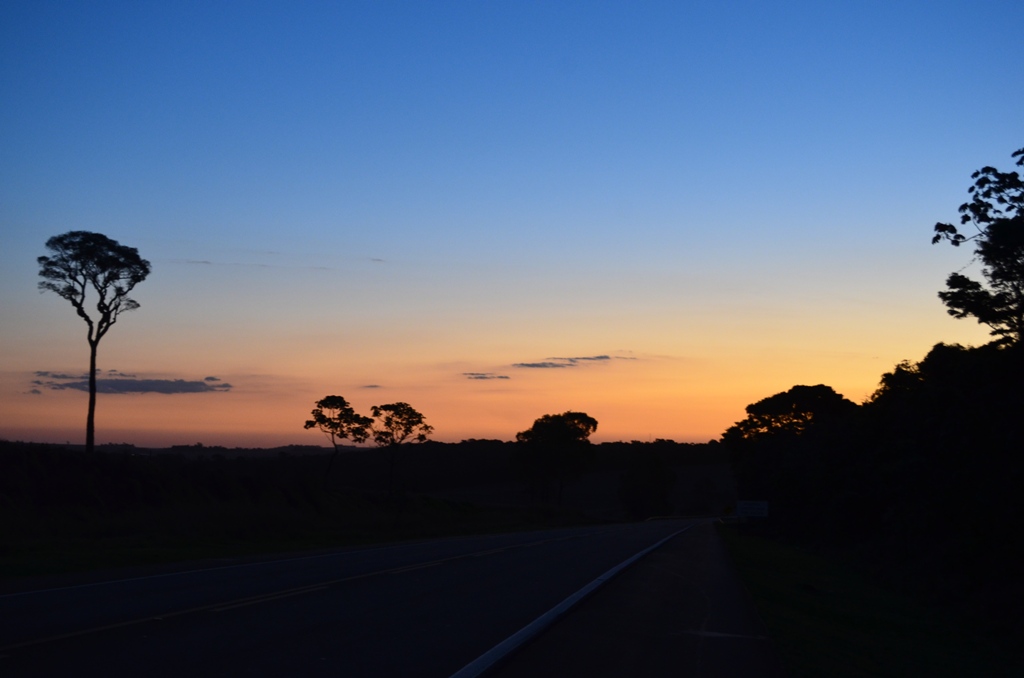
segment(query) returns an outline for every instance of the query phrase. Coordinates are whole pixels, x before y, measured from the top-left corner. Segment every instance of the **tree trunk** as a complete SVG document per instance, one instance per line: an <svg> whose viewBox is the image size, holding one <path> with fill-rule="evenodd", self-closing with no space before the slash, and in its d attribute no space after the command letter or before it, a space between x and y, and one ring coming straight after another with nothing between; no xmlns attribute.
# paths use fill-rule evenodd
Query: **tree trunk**
<svg viewBox="0 0 1024 678"><path fill-rule="evenodd" d="M397 444L393 443L389 446L390 450L388 492L389 496L394 497L394 479L396 462L397 448Z"/></svg>
<svg viewBox="0 0 1024 678"><path fill-rule="evenodd" d="M338 445L334 443L334 451L332 455L325 473L325 485L330 475L331 470L338 454Z"/></svg>
<svg viewBox="0 0 1024 678"><path fill-rule="evenodd" d="M96 379L96 369L98 341L90 341L89 397L86 431L86 451L90 454L94 452L95 442L95 417L96 395L97 386Z"/></svg>

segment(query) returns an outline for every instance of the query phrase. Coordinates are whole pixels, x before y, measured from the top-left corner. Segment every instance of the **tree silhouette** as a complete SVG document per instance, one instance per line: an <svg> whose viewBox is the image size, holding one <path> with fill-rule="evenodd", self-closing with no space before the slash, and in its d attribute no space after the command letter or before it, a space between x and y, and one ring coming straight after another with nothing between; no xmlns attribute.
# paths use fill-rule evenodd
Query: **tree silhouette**
<svg viewBox="0 0 1024 678"><path fill-rule="evenodd" d="M972 222L977 232L965 237L953 224L937 223L934 228L933 244L945 240L956 246L972 240L976 243L975 255L983 264L982 272L988 287L958 272L950 275L946 280L947 289L939 292L939 296L948 309L948 313L958 318L974 317L978 322L988 326L997 343L1018 344L1024 336L1024 183L1017 172L1001 172L993 167L987 166L971 174L976 183L968 189L972 199L959 207L961 226ZM1013 153L1018 166L1024 166L1024 147Z"/></svg>
<svg viewBox="0 0 1024 678"><path fill-rule="evenodd" d="M127 296L132 289L146 278L151 270L150 263L140 257L137 249L124 246L102 234L85 231L72 231L48 239L45 245L52 255L38 257L39 274L44 280L38 284L40 290L51 291L68 300L88 326L87 340L90 348L89 397L86 430L86 448L91 454L95 445L96 367L98 344L116 322L121 313L137 309L140 304ZM97 296L95 307L95 318L86 310L86 300L90 287Z"/></svg>
<svg viewBox="0 0 1024 678"><path fill-rule="evenodd" d="M864 409L825 385L799 385L746 406L747 417L726 430L721 440L729 453L738 498L771 501L772 525L782 525L794 535L810 536L823 524L819 516L828 515L835 518L834 530L858 533L876 519L878 504L870 499L871 484L862 482L865 477L870 478L879 462L868 455L863 427Z"/></svg>
<svg viewBox="0 0 1024 678"><path fill-rule="evenodd" d="M726 440L744 439L749 440L782 434L799 435L814 425L841 417L855 410L857 406L826 385L805 386L797 385L788 390L763 399L746 407L747 417L728 429L723 436Z"/></svg>
<svg viewBox="0 0 1024 678"><path fill-rule="evenodd" d="M434 428L425 423L425 417L405 401L377 406L372 406L371 435L377 446L389 449L389 494L394 494L394 476L397 453L400 445L406 442L425 442Z"/></svg>
<svg viewBox="0 0 1024 678"><path fill-rule="evenodd" d="M376 444L381 447L399 445L413 438L415 442L424 442L432 431L433 427L425 423L425 417L405 401L377 406L372 406L371 411L373 419L372 426L372 436Z"/></svg>
<svg viewBox="0 0 1024 678"><path fill-rule="evenodd" d="M586 470L592 457L588 437L597 429L598 421L585 413L568 411L562 414L545 415L535 421L530 429L517 433L516 440L521 445L515 457L520 471L528 481L542 489L549 482L554 481L557 489L557 504L561 504L565 484L579 476Z"/></svg>
<svg viewBox="0 0 1024 678"><path fill-rule="evenodd" d="M305 421L304 429L318 428L328 437L332 444L334 450L325 475L329 475L338 452L341 441L349 439L357 443L365 441L369 436L372 419L356 413L344 397L336 395L329 395L315 403L316 407L311 412L312 419Z"/></svg>

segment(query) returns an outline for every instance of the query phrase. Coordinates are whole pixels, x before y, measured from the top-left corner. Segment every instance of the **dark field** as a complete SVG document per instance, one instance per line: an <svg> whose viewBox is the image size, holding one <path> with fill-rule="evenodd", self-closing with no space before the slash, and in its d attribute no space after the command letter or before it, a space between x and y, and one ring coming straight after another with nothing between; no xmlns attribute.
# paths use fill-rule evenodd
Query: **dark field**
<svg viewBox="0 0 1024 678"><path fill-rule="evenodd" d="M104 445L94 455L61 446L3 442L0 451L0 575L7 577L254 553L315 548L460 534L615 521L657 514L715 514L731 506L736 497L723 452L714 446L667 443L598 444L587 472L567 483L559 502L552 487L522 479L512 464L513 444L496 441L469 441L458 444L427 443L398 449L392 476L390 455L382 450L353 448L339 454L328 477L329 450L318 448L259 450L194 447L153 450Z"/></svg>

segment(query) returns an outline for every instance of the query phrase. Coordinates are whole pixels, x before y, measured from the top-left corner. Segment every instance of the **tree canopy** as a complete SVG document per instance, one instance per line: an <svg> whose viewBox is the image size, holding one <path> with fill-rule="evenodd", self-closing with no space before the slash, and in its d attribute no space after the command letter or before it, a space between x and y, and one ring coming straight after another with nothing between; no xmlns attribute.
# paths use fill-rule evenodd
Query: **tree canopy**
<svg viewBox="0 0 1024 678"><path fill-rule="evenodd" d="M1023 547L1019 527L1024 515L1019 489L1024 481L1024 431L1019 422L1024 406L1024 352L991 342L975 348L937 343L921 361L903 361L882 376L877 391L862 405L853 405L826 386L796 387L747 406L748 418L729 428L721 439L729 452L740 498L771 500L770 529L798 541L863 554L894 584L942 595L951 591L982 618L1020 629L1020 609L1024 596L1015 555Z"/></svg>
<svg viewBox="0 0 1024 678"><path fill-rule="evenodd" d="M87 340L90 347L89 400L86 430L86 448L92 452L95 442L96 363L98 344L123 313L139 308L139 303L127 295L150 274L151 267L148 261L141 258L136 248L127 247L102 234L85 231L71 231L48 239L45 246L52 254L36 258L40 267L39 275L44 279L37 284L40 290L53 292L69 301L88 326ZM90 290L96 295L95 310L92 314L86 305Z"/></svg>
<svg viewBox="0 0 1024 678"><path fill-rule="evenodd" d="M351 440L357 443L364 442L369 436L372 419L356 413L344 397L336 395L329 395L315 403L315 407L311 413L312 419L306 421L304 425L305 429L317 428L325 434L331 442L334 450L326 472L329 475L342 440Z"/></svg>
<svg viewBox="0 0 1024 678"><path fill-rule="evenodd" d="M340 441L349 439L356 443L363 442L369 437L369 428L373 420L357 413L343 396L329 395L315 403L315 407L311 413L312 419L306 421L304 425L306 429L316 428L322 431L330 440L336 449Z"/></svg>
<svg viewBox="0 0 1024 678"><path fill-rule="evenodd" d="M802 434L814 425L836 419L855 410L857 405L839 394L828 386L820 384L813 386L797 385L788 390L763 399L746 407L747 417L726 431L725 438L751 440L779 434Z"/></svg>
<svg viewBox="0 0 1024 678"><path fill-rule="evenodd" d="M377 446L389 448L391 454L389 480L389 487L393 493L393 481L396 452L400 445L408 441L425 442L434 428L425 423L425 417L406 402L399 402L371 407L372 418L357 413L343 396L331 395L317 401L310 420L305 421L304 429L316 428L325 433L331 441L335 451L327 470L328 476L342 440L351 440L357 444L372 439Z"/></svg>
<svg viewBox="0 0 1024 678"><path fill-rule="evenodd" d="M955 225L938 222L934 227L933 244L945 240L955 246L970 241L976 242L975 255L983 264L982 273L988 286L957 272L950 274L946 282L947 289L939 292L939 297L947 307L948 313L958 318L973 317L980 323L988 326L997 343L1018 344L1024 336L1024 183L1017 172L1001 172L992 166L986 166L970 175L976 182L968 189L972 199L959 207L961 225L974 224L975 234L963 235ZM1024 147L1012 153L1018 166L1024 166Z"/></svg>
<svg viewBox="0 0 1024 678"><path fill-rule="evenodd" d="M520 474L543 499L547 494L547 485L553 482L556 487L556 500L560 504L565 484L580 476L588 467L592 459L588 437L598 428L597 420L582 412L567 411L563 414L545 415L535 420L531 428L515 434L519 449L513 458Z"/></svg>
<svg viewBox="0 0 1024 678"><path fill-rule="evenodd" d="M121 313L137 309L140 304L128 296L134 287L145 279L151 271L150 263L140 257L137 249L125 246L102 234L84 231L72 231L49 239L45 245L53 256L38 256L39 274L44 280L38 283L40 290L52 291L70 302L89 327L89 340L98 342L116 321ZM93 318L86 309L86 297L91 287L97 295L96 307L97 317Z"/></svg>
<svg viewBox="0 0 1024 678"><path fill-rule="evenodd" d="M569 411L561 414L551 415L544 415L536 420L530 429L517 433L516 438L517 442L528 443L550 446L555 446L579 444L589 442L589 436L597 429L598 421L585 413Z"/></svg>
<svg viewBox="0 0 1024 678"><path fill-rule="evenodd" d="M382 447L402 444L407 441L424 442L433 431L433 427L425 423L425 417L405 401L377 406L372 406L371 411L373 419L371 421L372 438L377 445Z"/></svg>

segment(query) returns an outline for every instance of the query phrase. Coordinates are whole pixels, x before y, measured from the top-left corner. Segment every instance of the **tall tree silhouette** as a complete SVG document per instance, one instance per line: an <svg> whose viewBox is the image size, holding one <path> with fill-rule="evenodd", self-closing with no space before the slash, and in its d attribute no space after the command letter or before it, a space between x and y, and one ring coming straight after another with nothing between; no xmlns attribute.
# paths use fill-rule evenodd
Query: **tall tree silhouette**
<svg viewBox="0 0 1024 678"><path fill-rule="evenodd" d="M976 257L983 263L982 273L987 282L987 286L958 272L951 274L946 281L947 289L939 292L939 296L948 309L948 313L958 318L974 317L978 322L988 326L997 343L1018 345L1024 337L1024 183L1017 172L1001 172L994 167L986 166L970 175L976 182L968 189L972 199L959 207L961 225L974 224L975 234L964 236L953 224L937 223L934 228L933 244L945 240L956 246L974 240ZM1018 166L1024 166L1024 147L1012 153Z"/></svg>
<svg viewBox="0 0 1024 678"><path fill-rule="evenodd" d="M146 278L151 270L150 263L140 257L137 249L124 246L102 234L85 231L72 231L48 239L45 245L52 255L38 257L39 274L43 279L38 285L41 291L51 291L68 300L88 326L87 338L90 349L89 386L89 397L86 430L86 451L93 452L95 443L96 367L98 344L123 312L138 309L139 303L127 296L132 289ZM90 288L96 294L95 315L91 315L86 306Z"/></svg>
<svg viewBox="0 0 1024 678"><path fill-rule="evenodd" d="M311 413L312 419L306 421L304 425L305 429L317 428L325 434L331 442L334 450L326 472L325 477L329 475L338 452L341 441L350 439L354 442L364 442L369 436L370 432L369 428L374 420L356 413L344 397L336 395L329 395L315 403L315 407Z"/></svg>

